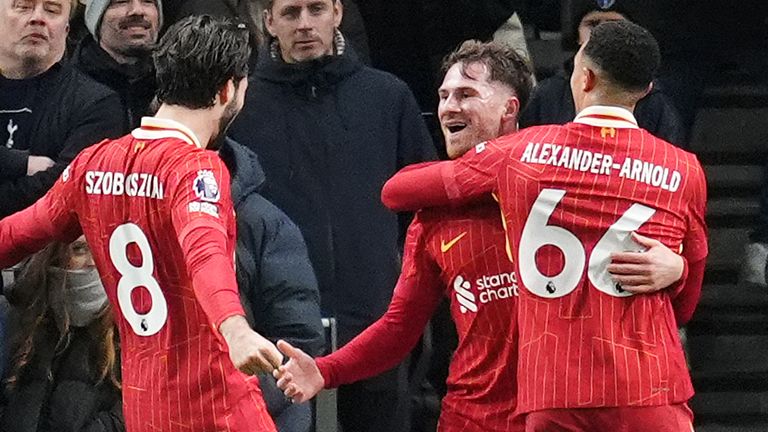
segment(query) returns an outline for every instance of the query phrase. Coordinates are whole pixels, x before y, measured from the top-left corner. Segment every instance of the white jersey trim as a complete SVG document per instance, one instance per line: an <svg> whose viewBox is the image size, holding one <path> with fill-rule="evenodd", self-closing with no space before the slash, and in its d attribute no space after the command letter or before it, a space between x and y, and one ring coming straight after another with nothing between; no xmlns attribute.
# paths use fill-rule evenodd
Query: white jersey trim
<svg viewBox="0 0 768 432"><path fill-rule="evenodd" d="M588 107L579 112L573 122L599 127L628 128L639 129L637 121L632 113L628 110L621 107L596 105Z"/></svg>
<svg viewBox="0 0 768 432"><path fill-rule="evenodd" d="M153 117L142 117L141 128L134 129L131 134L138 139L142 139L151 140L167 138L176 138L200 148L204 148L192 130L179 122L169 119Z"/></svg>

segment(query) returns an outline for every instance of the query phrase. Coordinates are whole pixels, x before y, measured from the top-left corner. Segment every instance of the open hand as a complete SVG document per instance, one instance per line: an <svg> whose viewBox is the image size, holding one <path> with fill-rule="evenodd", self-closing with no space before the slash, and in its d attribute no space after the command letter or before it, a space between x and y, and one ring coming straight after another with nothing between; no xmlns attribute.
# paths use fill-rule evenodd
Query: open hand
<svg viewBox="0 0 768 432"><path fill-rule="evenodd" d="M324 380L314 360L308 355L301 350L292 346L287 341L279 340L277 346L285 355L289 357L289 361L284 365L280 366L278 370L274 372L278 387L295 403L302 403L314 397L324 386Z"/></svg>
<svg viewBox="0 0 768 432"><path fill-rule="evenodd" d="M607 269L615 281L621 284L622 289L636 294L651 293L669 287L681 278L684 267L684 262L682 257L655 239L643 236L633 232L632 237L635 242L646 248L645 252L616 252L611 254L611 261Z"/></svg>

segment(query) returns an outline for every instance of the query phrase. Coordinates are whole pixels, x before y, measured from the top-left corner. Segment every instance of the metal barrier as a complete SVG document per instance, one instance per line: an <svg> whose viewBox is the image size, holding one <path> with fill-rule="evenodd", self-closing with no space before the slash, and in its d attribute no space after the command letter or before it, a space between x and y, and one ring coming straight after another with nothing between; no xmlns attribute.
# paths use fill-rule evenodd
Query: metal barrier
<svg viewBox="0 0 768 432"><path fill-rule="evenodd" d="M328 390L322 390L316 397L314 401L315 407L315 432L338 432L339 428L338 424L337 393L337 389L330 389ZM338 348L338 341L337 326L335 318L331 317L322 319L322 323L326 333L326 340L330 340L330 351L333 352Z"/></svg>

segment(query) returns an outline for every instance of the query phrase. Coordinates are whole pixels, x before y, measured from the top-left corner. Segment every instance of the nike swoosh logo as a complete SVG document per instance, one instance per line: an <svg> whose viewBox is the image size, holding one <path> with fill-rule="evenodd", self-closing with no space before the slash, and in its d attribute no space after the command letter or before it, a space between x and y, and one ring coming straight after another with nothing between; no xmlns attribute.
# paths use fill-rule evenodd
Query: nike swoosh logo
<svg viewBox="0 0 768 432"><path fill-rule="evenodd" d="M450 249L460 240L468 233L464 232L459 235L447 243L443 241L441 241L441 248L440 248L442 253L445 253Z"/></svg>

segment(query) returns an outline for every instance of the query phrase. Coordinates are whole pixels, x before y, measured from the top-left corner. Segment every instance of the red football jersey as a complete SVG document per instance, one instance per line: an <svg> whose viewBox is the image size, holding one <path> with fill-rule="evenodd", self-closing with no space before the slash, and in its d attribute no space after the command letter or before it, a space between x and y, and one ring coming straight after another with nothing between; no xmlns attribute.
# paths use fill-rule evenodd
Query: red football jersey
<svg viewBox="0 0 768 432"><path fill-rule="evenodd" d="M612 251L639 250L629 235L633 231L659 240L672 249L680 251L689 263L702 263L708 253L704 218L706 195L705 177L696 157L665 142L638 128L632 113L620 108L590 107L568 125L535 127L482 144L456 161L442 164L439 169L448 196L457 202L495 189L499 195L521 289L518 321L520 334L518 403L521 412L558 408L664 405L686 401L694 394L670 303L676 291L665 290L649 295L631 296L614 283L606 269ZM699 287L692 287L691 295L698 295ZM428 178L422 184L434 184Z"/></svg>
<svg viewBox="0 0 768 432"><path fill-rule="evenodd" d="M516 405L517 341L516 320L517 298L517 278L506 252L506 243L498 206L491 202L466 206L459 209L440 208L419 211L409 229L404 254L403 271L395 289L392 302L384 316L336 353L316 360L329 388L368 377L393 367L412 349L441 299L446 296L450 299L452 317L457 329L459 343L451 361L447 383L448 391L443 400L438 430L442 432L511 432L524 430L522 419L514 416Z"/></svg>
<svg viewBox="0 0 768 432"><path fill-rule="evenodd" d="M235 370L220 334L215 329L226 317L242 313L234 275L235 220L231 201L229 173L216 153L202 149L193 133L177 122L145 117L141 128L122 138L97 144L83 151L64 172L50 192L30 208L0 222L0 264L6 265L45 243L52 236L64 239L77 237L82 227L115 313L121 337L123 409L127 431L275 431L255 379Z"/></svg>

